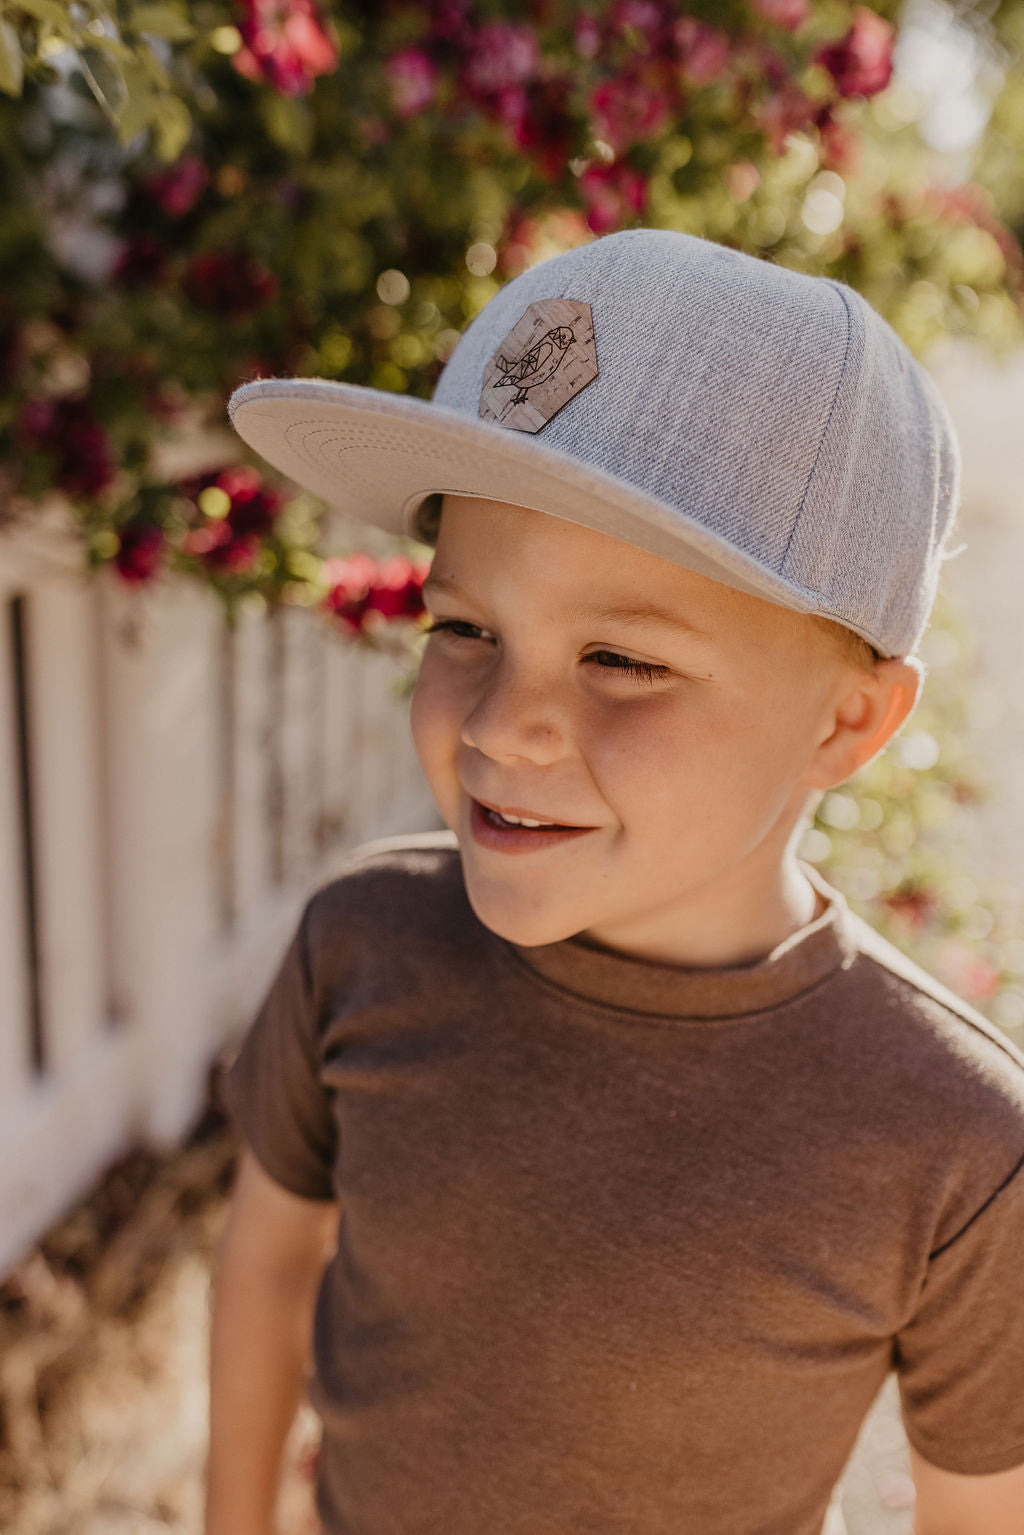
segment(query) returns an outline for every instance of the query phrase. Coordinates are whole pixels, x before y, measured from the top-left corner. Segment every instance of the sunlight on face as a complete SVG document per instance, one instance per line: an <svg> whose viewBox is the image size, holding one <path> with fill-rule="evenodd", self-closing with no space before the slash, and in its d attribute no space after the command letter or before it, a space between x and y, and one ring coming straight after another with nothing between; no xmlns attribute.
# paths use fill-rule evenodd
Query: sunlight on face
<svg viewBox="0 0 1024 1535"><path fill-rule="evenodd" d="M686 924L751 920L778 889L780 865L809 791L806 764L827 730L844 663L808 617L738 591L601 533L546 513L481 498L448 495L424 600L437 629L426 642L411 708L413 739L440 814L458 837L468 896L481 921L506 938L529 946L579 934L626 952L671 955ZM532 812L536 819L593 827L585 836L517 856L479 845L470 829L472 798Z"/></svg>

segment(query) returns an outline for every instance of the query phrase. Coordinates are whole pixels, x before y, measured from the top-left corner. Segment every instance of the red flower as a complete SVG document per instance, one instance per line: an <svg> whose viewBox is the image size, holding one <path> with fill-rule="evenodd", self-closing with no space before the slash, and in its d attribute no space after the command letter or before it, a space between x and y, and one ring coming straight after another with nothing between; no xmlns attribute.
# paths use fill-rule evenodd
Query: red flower
<svg viewBox="0 0 1024 1535"><path fill-rule="evenodd" d="M210 472L180 483L178 488L188 498L199 503L204 491L213 488L223 491L231 503L225 516L206 517L201 524L188 530L182 540L183 552L201 558L212 569L240 572L251 569L258 562L261 539L272 534L277 516L284 502L284 495L279 489L265 485L259 473L249 465L236 465L220 471Z"/></svg>
<svg viewBox="0 0 1024 1535"><path fill-rule="evenodd" d="M401 119L410 118L430 104L433 99L437 76L437 69L430 57L419 48L411 47L400 51L386 61L385 69L394 109Z"/></svg>
<svg viewBox="0 0 1024 1535"><path fill-rule="evenodd" d="M98 421L88 401L70 396L29 400L22 408L18 421L19 434L28 442L46 452L54 462L54 477L59 488L69 496L91 497L100 493L115 477L116 469L108 436Z"/></svg>
<svg viewBox="0 0 1024 1535"><path fill-rule="evenodd" d="M375 561L368 555L357 553L345 558L328 559L325 563L325 571L330 585L323 601L324 608L343 626L355 633L361 632L363 617L366 611L368 595L377 570Z"/></svg>
<svg viewBox="0 0 1024 1535"><path fill-rule="evenodd" d="M401 554L378 562L362 552L347 557L328 560L325 567L330 586L322 605L340 624L355 634L365 633L367 614L376 613L388 620L417 617L425 611L420 591L431 561L416 562Z"/></svg>
<svg viewBox="0 0 1024 1535"><path fill-rule="evenodd" d="M552 76L531 81L524 91L519 92L519 116L514 120L507 117L516 147L531 157L537 170L548 181L557 181L563 176L573 148L576 125L567 108L570 81L564 77ZM499 100L499 111L508 110L508 99Z"/></svg>
<svg viewBox="0 0 1024 1535"><path fill-rule="evenodd" d="M239 73L254 81L270 83L280 94L291 95L306 94L312 89L315 78L333 71L338 64L338 51L335 42L324 26L314 0L241 0L244 16L239 25L244 46L232 56L232 63Z"/></svg>
<svg viewBox="0 0 1024 1535"><path fill-rule="evenodd" d="M889 21L863 5L855 8L853 22L846 36L837 43L822 48L814 56L814 62L821 63L831 74L841 96L870 96L882 90L889 82L892 71L892 53L895 36L894 28Z"/></svg>
<svg viewBox="0 0 1024 1535"><path fill-rule="evenodd" d="M619 161L609 165L591 165L580 176L579 183L581 194L587 206L586 220L589 227L595 234L605 233L642 210L645 196L645 184L643 178L624 162Z"/></svg>
<svg viewBox="0 0 1024 1535"><path fill-rule="evenodd" d="M120 575L126 582L137 584L147 581L155 574L165 542L164 530L153 524L139 523L128 525L119 531L119 548L113 562Z"/></svg>
<svg viewBox="0 0 1024 1535"><path fill-rule="evenodd" d="M185 157L166 170L155 173L147 178L144 184L148 192L164 211L174 217L182 217L192 209L209 182L209 174L205 166L195 155Z"/></svg>
<svg viewBox="0 0 1024 1535"><path fill-rule="evenodd" d="M169 259L166 249L156 237L148 233L141 233L126 242L118 257L112 273L114 281L128 287L141 287L158 284L166 274Z"/></svg>
<svg viewBox="0 0 1024 1535"><path fill-rule="evenodd" d="M193 258L185 277L185 287L191 298L201 306L231 317L239 317L259 311L272 301L280 290L276 276L239 249L202 253Z"/></svg>
<svg viewBox="0 0 1024 1535"><path fill-rule="evenodd" d="M382 561L368 592L366 602L367 610L381 613L387 618L417 617L425 611L420 590L430 562L421 565L401 554Z"/></svg>
<svg viewBox="0 0 1024 1535"><path fill-rule="evenodd" d="M939 907L939 900L935 892L910 880L902 884L894 891L882 898L882 904L905 926L915 932L923 929Z"/></svg>

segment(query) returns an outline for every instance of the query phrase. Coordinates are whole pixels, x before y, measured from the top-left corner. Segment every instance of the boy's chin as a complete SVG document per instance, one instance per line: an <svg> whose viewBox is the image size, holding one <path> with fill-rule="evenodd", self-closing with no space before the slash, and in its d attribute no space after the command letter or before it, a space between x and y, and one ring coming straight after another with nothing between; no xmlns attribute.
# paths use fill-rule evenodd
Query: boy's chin
<svg viewBox="0 0 1024 1535"><path fill-rule="evenodd" d="M494 894L472 878L467 878L465 882L468 900L477 918L491 931L507 941L527 947L534 947L559 941L572 936L585 926L586 919L546 910L537 902L512 899L507 893Z"/></svg>

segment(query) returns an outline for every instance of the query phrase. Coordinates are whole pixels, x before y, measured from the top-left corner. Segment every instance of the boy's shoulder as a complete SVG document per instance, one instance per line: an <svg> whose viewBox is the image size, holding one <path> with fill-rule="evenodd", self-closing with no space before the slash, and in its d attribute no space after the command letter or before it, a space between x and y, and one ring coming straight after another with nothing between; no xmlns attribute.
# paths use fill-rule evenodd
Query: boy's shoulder
<svg viewBox="0 0 1024 1535"><path fill-rule="evenodd" d="M457 838L449 828L441 829L387 836L363 842L342 854L331 877L315 889L307 901L305 915L311 952L336 945L340 935L355 930L366 942L386 943L389 932L410 941L436 942L443 934L477 921L466 897Z"/></svg>
<svg viewBox="0 0 1024 1535"><path fill-rule="evenodd" d="M864 1055L878 1053L878 1062L895 1092L912 1093L918 1107L932 1110L935 1124L966 1133L971 1125L984 1137L996 1138L1005 1133L1024 1153L1024 1054L996 1024L913 960L848 907L843 913L854 957L846 972L856 998L853 1026L862 1033Z"/></svg>

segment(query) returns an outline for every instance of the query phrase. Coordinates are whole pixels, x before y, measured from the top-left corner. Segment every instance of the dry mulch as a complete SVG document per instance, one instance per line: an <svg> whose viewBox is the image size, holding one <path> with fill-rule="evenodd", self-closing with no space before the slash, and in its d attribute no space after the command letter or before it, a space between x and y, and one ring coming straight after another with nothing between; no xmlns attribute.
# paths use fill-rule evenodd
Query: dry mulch
<svg viewBox="0 0 1024 1535"><path fill-rule="evenodd" d="M188 1139L165 1153L136 1148L109 1167L89 1197L39 1243L0 1285L0 1529L7 1535L201 1535L207 1434L210 1267L225 1213L240 1142L216 1096L221 1060L211 1068L206 1106ZM280 1535L318 1535L310 1485L320 1422L304 1403L288 1440L279 1508Z"/></svg>

